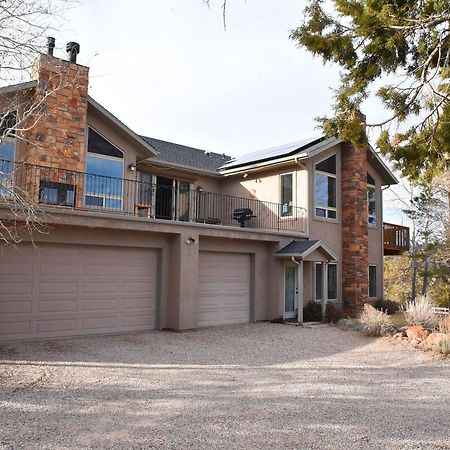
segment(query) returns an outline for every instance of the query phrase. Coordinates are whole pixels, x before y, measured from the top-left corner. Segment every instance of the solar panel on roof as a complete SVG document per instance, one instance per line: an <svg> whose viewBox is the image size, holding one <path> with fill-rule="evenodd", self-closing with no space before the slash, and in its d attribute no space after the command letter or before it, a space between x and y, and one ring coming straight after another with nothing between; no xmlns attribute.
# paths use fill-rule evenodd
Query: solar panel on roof
<svg viewBox="0 0 450 450"><path fill-rule="evenodd" d="M323 138L318 136L314 137L291 143L254 152L238 156L219 168L223 170L233 167L254 162L272 159L278 157L286 156L295 151L310 145Z"/></svg>

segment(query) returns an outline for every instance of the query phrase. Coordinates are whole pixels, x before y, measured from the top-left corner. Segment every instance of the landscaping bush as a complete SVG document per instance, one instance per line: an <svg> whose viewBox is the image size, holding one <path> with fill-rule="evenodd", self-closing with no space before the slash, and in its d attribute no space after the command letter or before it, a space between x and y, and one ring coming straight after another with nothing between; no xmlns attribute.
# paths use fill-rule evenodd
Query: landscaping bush
<svg viewBox="0 0 450 450"><path fill-rule="evenodd" d="M325 322L330 323L336 323L341 319L343 318L343 313L342 308L334 303L329 302L326 304L325 315Z"/></svg>
<svg viewBox="0 0 450 450"><path fill-rule="evenodd" d="M378 300L374 303L374 307L378 310L382 311L388 314L388 315L392 315L399 311L401 307L400 303L390 300L380 300L382 299Z"/></svg>
<svg viewBox="0 0 450 450"><path fill-rule="evenodd" d="M365 304L360 316L360 322L362 326L362 330L366 335L375 336L384 336L392 333L395 329L393 325L389 316L385 313L376 309L372 306L368 304Z"/></svg>
<svg viewBox="0 0 450 450"><path fill-rule="evenodd" d="M420 325L424 327L432 329L437 325L438 320L436 316L432 310L433 305L430 300L426 297L422 296L414 302L410 301L405 304L402 308L403 313L408 324L409 325Z"/></svg>
<svg viewBox="0 0 450 450"><path fill-rule="evenodd" d="M310 301L303 309L303 318L304 322L318 322L322 321L322 308L321 303L313 301Z"/></svg>

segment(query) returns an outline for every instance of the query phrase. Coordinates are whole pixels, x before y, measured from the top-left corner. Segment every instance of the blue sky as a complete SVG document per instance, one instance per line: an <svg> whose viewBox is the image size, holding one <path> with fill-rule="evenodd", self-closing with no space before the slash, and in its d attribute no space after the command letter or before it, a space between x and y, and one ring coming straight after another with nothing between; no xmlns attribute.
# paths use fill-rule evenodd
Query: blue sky
<svg viewBox="0 0 450 450"><path fill-rule="evenodd" d="M209 9L203 0L130 0L126 2L113 0L85 0L68 11L62 30L56 33L58 55L63 56L65 43L73 39L81 44L78 62L90 66L90 94L135 131L158 138L213 151L235 155L302 139L320 134L314 117L330 114L334 87L338 84L338 68L324 65L289 39L290 30L301 24L305 0L229 0L226 32L222 23L221 0L211 0ZM385 117L377 101L370 99L363 110L371 123ZM397 208L387 195L385 212L388 220L397 220Z"/></svg>

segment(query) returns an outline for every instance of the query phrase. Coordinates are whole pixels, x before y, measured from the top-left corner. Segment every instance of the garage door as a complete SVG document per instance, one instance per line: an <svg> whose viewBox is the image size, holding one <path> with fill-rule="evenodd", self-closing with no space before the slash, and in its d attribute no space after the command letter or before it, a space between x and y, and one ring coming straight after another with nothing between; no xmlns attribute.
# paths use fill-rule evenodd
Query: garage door
<svg viewBox="0 0 450 450"><path fill-rule="evenodd" d="M199 275L198 323L199 327L206 326L245 323L250 321L250 301L251 267L250 255L242 254L207 252L200 252Z"/></svg>
<svg viewBox="0 0 450 450"><path fill-rule="evenodd" d="M0 340L19 339L132 331L154 329L156 324L157 284L157 255L155 250L147 249L118 247L84 246L53 244L39 244L37 248L27 245L21 245L16 249L6 248L0 258Z"/></svg>

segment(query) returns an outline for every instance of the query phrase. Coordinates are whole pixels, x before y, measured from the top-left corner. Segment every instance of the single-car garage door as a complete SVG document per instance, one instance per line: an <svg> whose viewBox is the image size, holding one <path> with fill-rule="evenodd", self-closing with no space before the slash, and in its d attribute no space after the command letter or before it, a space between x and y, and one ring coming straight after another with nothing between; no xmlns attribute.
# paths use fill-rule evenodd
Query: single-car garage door
<svg viewBox="0 0 450 450"><path fill-rule="evenodd" d="M17 249L7 248L0 256L0 340L21 339L74 335L108 333L154 329L156 325L157 285L157 250L137 248L82 245L40 244L36 247L29 245L19 245Z"/></svg>
<svg viewBox="0 0 450 450"><path fill-rule="evenodd" d="M250 297L251 275L251 260L248 254L214 252L200 252L199 277L198 322L199 327L206 326L245 323L250 321Z"/></svg>

